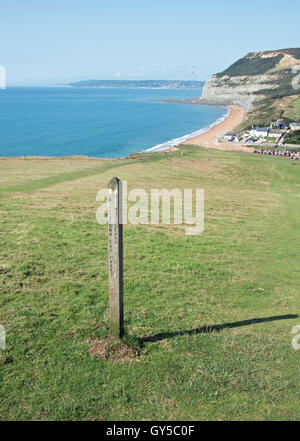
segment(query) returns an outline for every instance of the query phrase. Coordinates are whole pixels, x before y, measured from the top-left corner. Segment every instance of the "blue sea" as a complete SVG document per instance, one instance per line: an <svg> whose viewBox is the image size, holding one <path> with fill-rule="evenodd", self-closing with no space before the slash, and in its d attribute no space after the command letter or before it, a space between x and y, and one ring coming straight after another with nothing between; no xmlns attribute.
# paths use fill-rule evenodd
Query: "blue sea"
<svg viewBox="0 0 300 441"><path fill-rule="evenodd" d="M183 100L199 97L202 90L148 89L130 89L68 88L51 87L47 88L10 88L0 91L0 156L56 156L85 155L95 157L123 157L131 153L148 150L153 151L168 147L206 130L217 121L223 120L228 111L225 107L197 105L164 102L163 100Z"/></svg>

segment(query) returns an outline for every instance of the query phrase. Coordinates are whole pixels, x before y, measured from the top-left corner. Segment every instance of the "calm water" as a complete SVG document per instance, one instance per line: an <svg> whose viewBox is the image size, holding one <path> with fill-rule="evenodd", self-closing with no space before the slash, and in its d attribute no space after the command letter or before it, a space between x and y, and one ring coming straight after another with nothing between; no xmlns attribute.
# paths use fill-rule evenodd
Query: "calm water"
<svg viewBox="0 0 300 441"><path fill-rule="evenodd" d="M164 103L159 101L166 99L187 99L201 96L201 90L103 89L40 88L10 88L0 91L0 156L16 156L37 155L50 156L83 155L99 157L117 157L144 150L157 146L157 150L166 145L174 144L174 140L209 126L226 114L226 108L222 107L202 106L183 104Z"/></svg>

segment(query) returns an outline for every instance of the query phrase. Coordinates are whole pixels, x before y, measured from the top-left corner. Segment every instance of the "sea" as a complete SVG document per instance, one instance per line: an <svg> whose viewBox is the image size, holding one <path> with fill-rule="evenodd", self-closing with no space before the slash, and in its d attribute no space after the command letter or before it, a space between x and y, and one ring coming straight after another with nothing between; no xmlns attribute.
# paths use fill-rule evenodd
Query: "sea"
<svg viewBox="0 0 300 441"><path fill-rule="evenodd" d="M187 104L171 102L167 100L188 100L201 96L201 89L165 89L83 88L61 87L33 88L12 87L0 91L0 157L35 156L62 156L83 155L93 157L124 157L133 152L150 151L157 151L177 144L196 135L204 132L227 116L229 110L225 107Z"/></svg>

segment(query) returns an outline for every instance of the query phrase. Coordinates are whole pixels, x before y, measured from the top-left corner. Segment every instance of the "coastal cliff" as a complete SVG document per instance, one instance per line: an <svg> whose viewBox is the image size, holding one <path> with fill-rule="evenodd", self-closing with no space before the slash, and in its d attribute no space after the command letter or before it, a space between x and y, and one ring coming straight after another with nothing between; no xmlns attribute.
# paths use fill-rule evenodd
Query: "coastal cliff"
<svg viewBox="0 0 300 441"><path fill-rule="evenodd" d="M296 75L292 70L295 66L300 65L300 49L283 49L281 50L249 53L243 58L237 61L228 68L222 72L214 75L204 85L200 102L207 104L220 104L225 105L234 104L239 105L245 108L247 112L244 125L251 123L264 123L279 117L286 117L292 120L296 120L296 111L294 111L294 102L299 96L299 90L293 88L292 82Z"/></svg>

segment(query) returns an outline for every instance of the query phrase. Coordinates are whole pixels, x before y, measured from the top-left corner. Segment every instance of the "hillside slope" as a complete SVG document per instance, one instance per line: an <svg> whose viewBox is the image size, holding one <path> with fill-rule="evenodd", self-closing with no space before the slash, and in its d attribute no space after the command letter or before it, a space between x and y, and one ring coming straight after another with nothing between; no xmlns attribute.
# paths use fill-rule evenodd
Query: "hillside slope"
<svg viewBox="0 0 300 441"><path fill-rule="evenodd" d="M213 104L235 104L243 106L248 112L244 125L252 123L259 124L267 123L274 119L283 116L292 120L297 120L297 106L294 105L296 99L299 98L299 90L293 88L292 82L296 75L292 70L295 66L300 65L300 49L295 48L270 51L249 53L243 58L237 61L228 68L222 72L214 75L207 81L203 89L201 98L201 102Z"/></svg>

